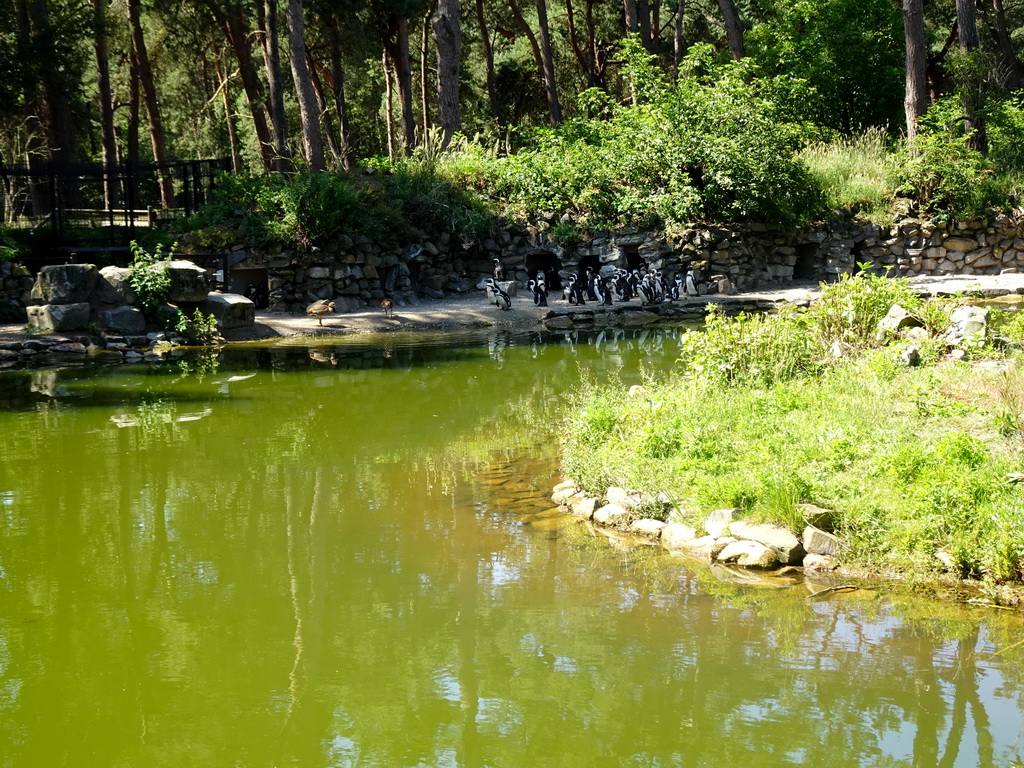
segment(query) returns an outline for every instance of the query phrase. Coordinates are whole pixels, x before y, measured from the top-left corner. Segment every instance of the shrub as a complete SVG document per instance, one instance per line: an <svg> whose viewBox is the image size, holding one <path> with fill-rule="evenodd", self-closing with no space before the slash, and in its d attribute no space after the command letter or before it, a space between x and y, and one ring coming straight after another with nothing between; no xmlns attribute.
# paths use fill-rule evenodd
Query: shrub
<svg viewBox="0 0 1024 768"><path fill-rule="evenodd" d="M198 345L209 345L218 339L218 325L214 314L205 314L196 309L191 318L185 313L180 313L174 329L185 338L188 343Z"/></svg>
<svg viewBox="0 0 1024 768"><path fill-rule="evenodd" d="M149 252L133 240L130 244L133 259L128 277L136 296L136 302L145 315L151 319L155 318L156 309L167 300L170 288L170 277L165 266L158 263L163 258L159 252Z"/></svg>
<svg viewBox="0 0 1024 768"><path fill-rule="evenodd" d="M824 343L829 344L835 341L841 341L860 346L870 346L875 343L878 324L886 315L893 305L898 304L912 313L922 307L922 301L909 286L907 280L880 277L869 272L870 264L861 264L862 271L855 275L843 274L837 282L824 286L820 296L813 304L807 314L809 324Z"/></svg>
<svg viewBox="0 0 1024 768"><path fill-rule="evenodd" d="M811 176L822 189L829 209L845 209L865 212L870 218L883 219L890 200L888 177L890 161L884 129L872 128L857 136L839 138L830 142L817 142L809 145L800 151L798 156L808 167Z"/></svg>

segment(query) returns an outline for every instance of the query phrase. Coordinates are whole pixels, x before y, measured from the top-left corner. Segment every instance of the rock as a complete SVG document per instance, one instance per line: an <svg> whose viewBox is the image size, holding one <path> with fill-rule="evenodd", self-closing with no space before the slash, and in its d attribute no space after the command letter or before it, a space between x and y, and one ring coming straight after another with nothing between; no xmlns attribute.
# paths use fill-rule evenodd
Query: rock
<svg viewBox="0 0 1024 768"><path fill-rule="evenodd" d="M960 346L961 344L979 342L983 340L987 332L989 313L987 308L965 305L957 308L953 311L949 328L943 337L943 341L951 346Z"/></svg>
<svg viewBox="0 0 1024 768"><path fill-rule="evenodd" d="M157 263L166 268L170 279L170 285L168 299L171 303L184 302L200 302L205 299L211 288L211 281L207 272L192 262L184 260L161 261Z"/></svg>
<svg viewBox="0 0 1024 768"><path fill-rule="evenodd" d="M772 548L751 540L741 540L730 543L719 552L715 558L718 563L734 563L740 566L765 569L777 567L779 560L776 551Z"/></svg>
<svg viewBox="0 0 1024 768"><path fill-rule="evenodd" d="M582 496L571 500L570 505L570 509L573 515L587 519L592 518L599 502L596 498Z"/></svg>
<svg viewBox="0 0 1024 768"><path fill-rule="evenodd" d="M572 480L568 480L560 483L554 487L551 499L554 504L562 504L579 491Z"/></svg>
<svg viewBox="0 0 1024 768"><path fill-rule="evenodd" d="M977 240L958 237L949 237L942 244L948 251L961 252L965 253L974 250L978 248L978 244Z"/></svg>
<svg viewBox="0 0 1024 768"><path fill-rule="evenodd" d="M728 534L729 527L733 520L735 515L739 510L735 508L713 510L707 515L704 521L704 527L707 533L716 538L720 538Z"/></svg>
<svg viewBox="0 0 1024 768"><path fill-rule="evenodd" d="M98 323L105 328L125 334L132 334L144 331L146 323L143 313L137 308L130 306L121 306L111 309L101 310L97 312Z"/></svg>
<svg viewBox="0 0 1024 768"><path fill-rule="evenodd" d="M238 294L229 294L211 293L198 306L198 310L204 314L212 314L217 321L218 327L222 329L230 329L251 327L255 322L255 305L250 299Z"/></svg>
<svg viewBox="0 0 1024 768"><path fill-rule="evenodd" d="M571 318L567 316L556 316L545 320L545 326L550 329L558 330L571 329L573 326L573 322Z"/></svg>
<svg viewBox="0 0 1024 768"><path fill-rule="evenodd" d="M805 552L800 540L790 531L782 526L766 523L751 523L744 520L739 520L732 523L729 530L734 537L757 542L774 550L778 557L778 561L787 565L794 565L800 562Z"/></svg>
<svg viewBox="0 0 1024 768"><path fill-rule="evenodd" d="M912 344L903 348L898 355L898 359L901 364L906 367L914 367L920 363L920 352L918 348Z"/></svg>
<svg viewBox="0 0 1024 768"><path fill-rule="evenodd" d="M129 304L133 304L135 300L135 294L129 281L130 269L113 266L107 266L99 271L99 275L89 299L92 304L97 305L117 306Z"/></svg>
<svg viewBox="0 0 1024 768"><path fill-rule="evenodd" d="M598 523L604 525L622 525L627 524L631 515L629 510L615 503L609 503L600 507L593 512L593 520Z"/></svg>
<svg viewBox="0 0 1024 768"><path fill-rule="evenodd" d="M95 265L87 264L64 264L43 267L39 272L31 292L32 299L42 304L58 305L63 304L75 304L87 301L99 277L99 273Z"/></svg>
<svg viewBox="0 0 1024 768"><path fill-rule="evenodd" d="M88 349L84 344L77 342L62 342L64 343L59 343L50 348L50 352L64 354L83 355L88 353Z"/></svg>
<svg viewBox="0 0 1024 768"><path fill-rule="evenodd" d="M924 324L911 314L908 310L897 304L892 306L885 317L879 322L877 333L879 338L885 338L892 335L905 328L916 327L920 327Z"/></svg>
<svg viewBox="0 0 1024 768"><path fill-rule="evenodd" d="M656 538L660 536L662 531L666 526L666 522L648 518L641 519L630 522L630 530L640 534Z"/></svg>
<svg viewBox="0 0 1024 768"><path fill-rule="evenodd" d="M847 544L833 534L821 530L809 524L803 531L803 546L807 553L821 555L837 555L847 548Z"/></svg>
<svg viewBox="0 0 1024 768"><path fill-rule="evenodd" d="M839 568L839 562L829 555L819 554L809 554L804 557L803 566L806 570L825 571L833 571Z"/></svg>
<svg viewBox="0 0 1024 768"><path fill-rule="evenodd" d="M631 311L622 313L621 318L622 325L627 327L657 323L660 319L659 315L652 312L642 311Z"/></svg>
<svg viewBox="0 0 1024 768"><path fill-rule="evenodd" d="M675 550L684 549L688 543L693 541L696 537L696 530L690 526L681 523L673 522L665 525L661 532L661 543L666 549Z"/></svg>
<svg viewBox="0 0 1024 768"><path fill-rule="evenodd" d="M831 510L808 503L798 504L798 508L807 524L818 528L824 531L831 532L835 530L835 512Z"/></svg>
<svg viewBox="0 0 1024 768"><path fill-rule="evenodd" d="M26 310L29 326L42 330L61 331L80 329L87 327L89 323L91 308L87 302L68 304L58 304L38 306L28 306Z"/></svg>
<svg viewBox="0 0 1024 768"><path fill-rule="evenodd" d="M605 497L608 502L616 504L628 510L632 510L641 504L643 500L640 494L619 487L611 486L606 490Z"/></svg>

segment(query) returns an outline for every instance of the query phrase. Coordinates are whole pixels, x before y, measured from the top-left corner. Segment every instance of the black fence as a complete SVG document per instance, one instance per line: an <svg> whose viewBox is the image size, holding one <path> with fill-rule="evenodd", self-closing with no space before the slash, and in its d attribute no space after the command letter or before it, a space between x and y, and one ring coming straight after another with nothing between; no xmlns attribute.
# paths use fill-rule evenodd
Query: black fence
<svg viewBox="0 0 1024 768"><path fill-rule="evenodd" d="M179 217L192 214L207 201L218 173L231 170L230 158L165 163L130 163L113 166L43 162L26 166L0 166L0 225L50 235L52 245L62 248L95 249L121 249L138 236L137 229L155 227Z"/></svg>

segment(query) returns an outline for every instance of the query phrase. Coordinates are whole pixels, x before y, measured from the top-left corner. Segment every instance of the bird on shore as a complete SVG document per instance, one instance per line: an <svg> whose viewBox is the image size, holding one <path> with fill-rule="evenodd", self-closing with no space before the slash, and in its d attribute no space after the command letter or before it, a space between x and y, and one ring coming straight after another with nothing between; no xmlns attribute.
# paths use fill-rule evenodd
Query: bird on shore
<svg viewBox="0 0 1024 768"><path fill-rule="evenodd" d="M686 274L685 281L685 292L687 296L699 296L699 291L696 282L693 270L689 270Z"/></svg>
<svg viewBox="0 0 1024 768"><path fill-rule="evenodd" d="M685 290L684 285L684 279L682 273L676 272L671 290L671 298L674 300L678 300Z"/></svg>
<svg viewBox="0 0 1024 768"><path fill-rule="evenodd" d="M546 279L543 271L538 271L536 281L534 292L534 296L535 304L539 306L548 306L547 298L548 294Z"/></svg>
<svg viewBox="0 0 1024 768"><path fill-rule="evenodd" d="M496 281L504 281L505 277L505 271L504 266L498 258L492 258L493 266L493 276Z"/></svg>
<svg viewBox="0 0 1024 768"><path fill-rule="evenodd" d="M499 287L493 278L488 278L485 284L485 292L489 302L493 302L499 309L506 310L511 309L511 298L508 293Z"/></svg>
<svg viewBox="0 0 1024 768"><path fill-rule="evenodd" d="M310 316L315 316L318 320L320 326L323 327L322 317L333 312L335 308L335 302L325 299L321 299L308 306L305 313Z"/></svg>
<svg viewBox="0 0 1024 768"><path fill-rule="evenodd" d="M612 297L612 288L610 279L599 277L596 282L596 294L602 306L610 306L613 304Z"/></svg>
<svg viewBox="0 0 1024 768"><path fill-rule="evenodd" d="M386 296L381 300L380 305L385 314L386 318L392 318L394 315L394 302L392 298L388 296Z"/></svg>

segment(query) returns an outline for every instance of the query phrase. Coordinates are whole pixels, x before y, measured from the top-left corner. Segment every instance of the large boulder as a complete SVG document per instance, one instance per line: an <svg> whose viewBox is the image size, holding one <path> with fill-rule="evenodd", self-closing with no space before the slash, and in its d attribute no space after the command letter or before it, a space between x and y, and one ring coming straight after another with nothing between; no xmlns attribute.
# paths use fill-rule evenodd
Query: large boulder
<svg viewBox="0 0 1024 768"><path fill-rule="evenodd" d="M805 553L804 547L796 535L784 527L767 523L752 523L742 520L732 522L730 532L733 537L756 542L774 550L778 557L779 562L789 565L799 564Z"/></svg>
<svg viewBox="0 0 1024 768"><path fill-rule="evenodd" d="M949 328L943 337L944 342L950 346L959 346L963 344L982 343L987 333L989 313L987 308L964 305L953 311Z"/></svg>
<svg viewBox="0 0 1024 768"><path fill-rule="evenodd" d="M30 306L26 308L28 325L39 330L64 331L86 328L90 321L90 315L91 309L89 303L81 302L70 304L57 304L37 306Z"/></svg>
<svg viewBox="0 0 1024 768"><path fill-rule="evenodd" d="M135 294L129 279L131 269L122 267L108 266L100 270L95 286L90 297L90 302L98 306L120 306L135 303Z"/></svg>
<svg viewBox="0 0 1024 768"><path fill-rule="evenodd" d="M74 304L87 301L99 277L99 273L95 265L87 264L65 264L45 266L39 272L31 292L32 300L38 304L47 305Z"/></svg>
<svg viewBox="0 0 1024 768"><path fill-rule="evenodd" d="M198 306L198 310L205 314L212 314L215 318L220 329L230 329L251 327L255 321L255 305L250 299L238 294L229 294L211 293Z"/></svg>
<svg viewBox="0 0 1024 768"><path fill-rule="evenodd" d="M670 522L662 529L661 536L661 542L663 547L670 550L679 550L686 549L689 544L697 538L697 532L693 527L677 522Z"/></svg>
<svg viewBox="0 0 1024 768"><path fill-rule="evenodd" d="M146 322L143 313L137 308L130 306L119 306L110 309L98 310L97 317L99 324L105 328L124 334L133 334L140 333L145 330Z"/></svg>
<svg viewBox="0 0 1024 768"><path fill-rule="evenodd" d="M722 563L732 563L745 567L770 569L776 567L779 561L775 549L751 540L738 540L730 543L717 554L716 561Z"/></svg>
<svg viewBox="0 0 1024 768"><path fill-rule="evenodd" d="M212 283L207 272L192 262L183 260L161 261L159 264L165 267L170 278L170 285L168 299L171 303L186 302L201 302L206 298L212 287Z"/></svg>

